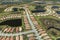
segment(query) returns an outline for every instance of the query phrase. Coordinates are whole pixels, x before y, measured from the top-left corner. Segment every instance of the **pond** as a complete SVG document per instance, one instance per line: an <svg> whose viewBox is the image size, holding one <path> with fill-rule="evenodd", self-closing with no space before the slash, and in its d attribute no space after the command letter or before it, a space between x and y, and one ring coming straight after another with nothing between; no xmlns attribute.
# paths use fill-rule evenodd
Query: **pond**
<svg viewBox="0 0 60 40"><path fill-rule="evenodd" d="M52 28L58 30L59 32L60 28L60 24L59 26L60 22L59 20L58 20L46 18L47 19L40 18L42 19L40 19L45 26L46 26L47 30L52 29Z"/></svg>
<svg viewBox="0 0 60 40"><path fill-rule="evenodd" d="M56 11L57 14L60 14L60 11Z"/></svg>
<svg viewBox="0 0 60 40"><path fill-rule="evenodd" d="M20 4L22 2L13 2L15 1L11 2L7 2L5 1L0 4Z"/></svg>
<svg viewBox="0 0 60 40"><path fill-rule="evenodd" d="M40 10L33 10L32 13L34 13L45 12L47 10L38 9Z"/></svg>
<svg viewBox="0 0 60 40"><path fill-rule="evenodd" d="M18 11L18 8L13 8L14 13L16 11Z"/></svg>
<svg viewBox="0 0 60 40"><path fill-rule="evenodd" d="M58 40L60 40L60 38L55 39Z"/></svg>
<svg viewBox="0 0 60 40"><path fill-rule="evenodd" d="M0 25L7 25L11 27L15 27L22 26L22 19L14 19L12 20L7 20L0 23Z"/></svg>
<svg viewBox="0 0 60 40"><path fill-rule="evenodd" d="M54 8L59 8L59 6L52 6L52 8L53 8L56 9Z"/></svg>

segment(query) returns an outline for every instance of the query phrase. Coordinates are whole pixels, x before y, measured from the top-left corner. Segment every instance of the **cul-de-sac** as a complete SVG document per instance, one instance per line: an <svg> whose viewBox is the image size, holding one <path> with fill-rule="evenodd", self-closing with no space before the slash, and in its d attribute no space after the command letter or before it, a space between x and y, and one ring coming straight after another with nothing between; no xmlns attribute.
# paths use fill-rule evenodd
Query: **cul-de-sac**
<svg viewBox="0 0 60 40"><path fill-rule="evenodd" d="M0 0L0 40L60 40L60 0Z"/></svg>

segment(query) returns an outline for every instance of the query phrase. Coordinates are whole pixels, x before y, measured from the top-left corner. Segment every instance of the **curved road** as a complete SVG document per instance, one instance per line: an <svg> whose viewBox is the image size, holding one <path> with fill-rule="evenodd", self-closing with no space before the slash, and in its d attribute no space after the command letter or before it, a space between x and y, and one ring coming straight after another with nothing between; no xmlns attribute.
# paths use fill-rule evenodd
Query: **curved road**
<svg viewBox="0 0 60 40"><path fill-rule="evenodd" d="M28 20L32 28L32 30L26 32L14 33L16 34L9 33L11 34L7 33L0 33L0 36L15 36L19 35L26 34L34 32L36 37L38 40L42 40L41 37L35 28L33 23L31 19L30 20L30 16L27 8L25 7L24 7L26 14Z"/></svg>

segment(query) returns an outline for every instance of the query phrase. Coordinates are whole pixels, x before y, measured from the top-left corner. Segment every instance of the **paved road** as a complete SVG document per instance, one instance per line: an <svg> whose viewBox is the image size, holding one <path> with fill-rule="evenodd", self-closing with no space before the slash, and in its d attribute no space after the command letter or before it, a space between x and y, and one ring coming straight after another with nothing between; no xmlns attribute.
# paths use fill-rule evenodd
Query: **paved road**
<svg viewBox="0 0 60 40"><path fill-rule="evenodd" d="M32 30L24 32L14 33L0 33L0 36L16 36L24 34L26 34L34 32L35 31Z"/></svg>
<svg viewBox="0 0 60 40"><path fill-rule="evenodd" d="M38 34L38 33L35 28L33 24L27 11L27 9L25 9L26 15L30 24L31 25L33 30L32 30L25 32L13 33L0 33L0 36L15 36L19 35L26 34L30 33L35 32L35 33L37 37L37 39L41 40L39 35Z"/></svg>
<svg viewBox="0 0 60 40"><path fill-rule="evenodd" d="M39 3L51 4L60 4L60 1L54 1L56 2L52 1L35 1L31 2L31 4L36 3L36 4Z"/></svg>
<svg viewBox="0 0 60 40"><path fill-rule="evenodd" d="M51 8L51 6L47 6L46 9L48 10L44 13L46 14L42 14L36 16L44 16L51 15L55 13Z"/></svg>
<svg viewBox="0 0 60 40"><path fill-rule="evenodd" d="M25 9L26 15L29 22L32 28L32 30L26 32L14 33L16 34L9 33L11 34L7 33L6 34L4 33L0 33L0 36L15 36L19 35L26 34L33 32L34 32L38 40L42 40L41 37L37 31L31 19L30 18L29 12L30 13L26 7Z"/></svg>
<svg viewBox="0 0 60 40"><path fill-rule="evenodd" d="M26 15L29 22L32 28L35 33L35 35L36 35L38 40L42 40L41 37L37 31L31 19L30 18L30 14L29 16L30 13L26 7L25 9Z"/></svg>
<svg viewBox="0 0 60 40"><path fill-rule="evenodd" d="M0 31L0 36L15 36L19 35L26 34L34 32L34 30L30 30L30 31L23 32L15 33L1 33ZM10 18L12 17L8 17L6 18ZM19 17L21 16L16 16Z"/></svg>

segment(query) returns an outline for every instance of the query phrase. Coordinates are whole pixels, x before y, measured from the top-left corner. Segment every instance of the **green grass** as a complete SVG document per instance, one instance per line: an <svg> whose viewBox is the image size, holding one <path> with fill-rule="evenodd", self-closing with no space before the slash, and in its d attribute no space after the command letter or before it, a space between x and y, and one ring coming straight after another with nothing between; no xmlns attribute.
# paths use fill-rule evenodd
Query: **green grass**
<svg viewBox="0 0 60 40"><path fill-rule="evenodd" d="M10 12L3 12L5 13L0 13L0 18L2 18L3 16L7 17L5 16L12 15L12 13ZM20 27L24 28L24 24L23 19L25 18L22 17L22 26ZM2 25L1 27L0 25L0 29L2 29L8 26L6 25ZM0 20L0 22L4 21L6 20ZM22 12L19 14L22 16ZM6 19L9 20L13 20L11 19ZM18 18L14 18L12 19L16 19ZM10 27L9 25L8 28ZM15 33L15 32L14 31L14 33Z"/></svg>
<svg viewBox="0 0 60 40"><path fill-rule="evenodd" d="M23 31L27 31L25 29L24 18L22 15L22 25Z"/></svg>
<svg viewBox="0 0 60 40"><path fill-rule="evenodd" d="M46 30L45 28L45 24L44 26L43 23L38 19L41 17L35 16L34 16L38 22L42 27L45 31Z"/></svg>
<svg viewBox="0 0 60 40"><path fill-rule="evenodd" d="M35 6L31 5L29 6L29 10L34 10L35 8Z"/></svg>
<svg viewBox="0 0 60 40"><path fill-rule="evenodd" d="M27 35L24 35L24 40L28 40L28 39Z"/></svg>
<svg viewBox="0 0 60 40"><path fill-rule="evenodd" d="M4 12L4 9L6 8L0 8L0 13Z"/></svg>
<svg viewBox="0 0 60 40"><path fill-rule="evenodd" d="M43 24L40 19L41 18L50 18L58 20L60 20L60 19L57 18L52 16L44 16L40 17L42 16L37 17L39 16L34 16L38 22L42 27L42 28L47 31L48 30L46 30L46 26L44 25ZM52 39L53 40L55 40L57 37L54 36L48 32L47 32L48 34Z"/></svg>

